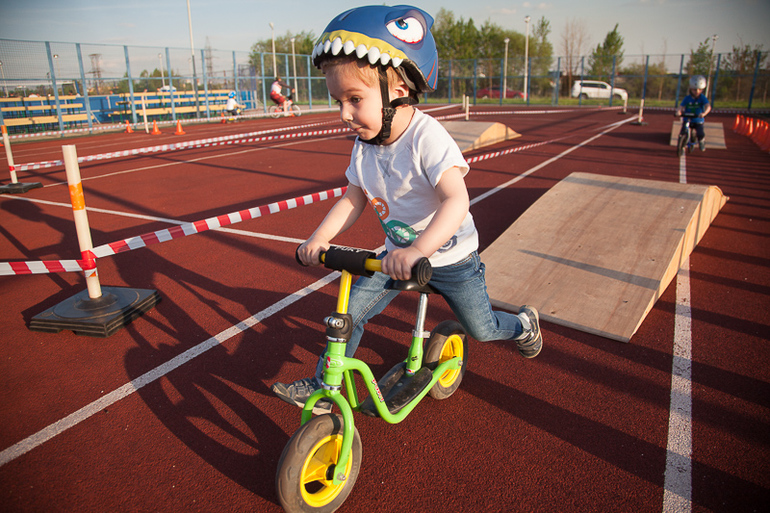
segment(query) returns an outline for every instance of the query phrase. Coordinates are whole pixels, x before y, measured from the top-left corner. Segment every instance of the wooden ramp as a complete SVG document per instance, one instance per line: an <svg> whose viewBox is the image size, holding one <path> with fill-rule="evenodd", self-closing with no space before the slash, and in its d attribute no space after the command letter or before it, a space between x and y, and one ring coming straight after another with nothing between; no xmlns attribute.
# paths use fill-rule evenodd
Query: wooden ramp
<svg viewBox="0 0 770 513"><path fill-rule="evenodd" d="M611 177L586 173L573 173L552 188L532 206L481 255L487 269L487 286L493 305L514 311L524 304L536 306L544 320L627 343L677 272L681 264L696 246L727 199L717 187Z"/></svg>
<svg viewBox="0 0 770 513"><path fill-rule="evenodd" d="M706 149L726 149L726 146L724 134L724 128L722 123L718 123L704 122L704 128L706 145ZM677 146L678 136L681 129L682 123L680 120L675 120L673 124L670 135L670 146Z"/></svg>
<svg viewBox="0 0 770 513"><path fill-rule="evenodd" d="M507 140L521 137L521 135L501 123L497 122L459 121L442 121L441 123L457 143L461 150L465 152Z"/></svg>

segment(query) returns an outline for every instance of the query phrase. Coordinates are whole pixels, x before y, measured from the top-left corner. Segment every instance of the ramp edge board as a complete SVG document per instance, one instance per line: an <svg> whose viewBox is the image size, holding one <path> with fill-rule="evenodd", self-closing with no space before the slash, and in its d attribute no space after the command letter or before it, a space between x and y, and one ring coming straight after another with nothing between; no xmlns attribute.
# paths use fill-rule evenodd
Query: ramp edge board
<svg viewBox="0 0 770 513"><path fill-rule="evenodd" d="M497 122L463 121L441 121L442 126L447 130L463 152L469 151L520 137L522 136L504 124Z"/></svg>
<svg viewBox="0 0 770 513"><path fill-rule="evenodd" d="M494 306L515 311L523 304L531 304L538 308L543 320L627 343L674 277L682 264L698 244L727 199L717 187L602 176L588 173L573 173L550 189L481 254L487 268L488 293Z"/></svg>

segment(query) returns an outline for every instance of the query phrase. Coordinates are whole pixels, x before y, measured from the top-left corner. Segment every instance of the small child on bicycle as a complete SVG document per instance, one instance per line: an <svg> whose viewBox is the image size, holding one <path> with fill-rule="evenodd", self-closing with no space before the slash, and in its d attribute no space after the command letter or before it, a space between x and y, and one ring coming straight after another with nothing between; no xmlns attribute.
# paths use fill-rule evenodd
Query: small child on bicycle
<svg viewBox="0 0 770 513"><path fill-rule="evenodd" d="M280 76L276 76L274 81L271 87L270 97L277 106L282 106L285 113L288 106L286 102L287 99L282 93L284 87L289 88L293 92L289 85L283 82Z"/></svg>
<svg viewBox="0 0 770 513"><path fill-rule="evenodd" d="M685 97L676 111L676 116L681 116L683 113L689 118L690 126L695 128L697 135L698 143L700 151L705 151L705 142L704 119L709 113L711 109L710 103L703 92L706 87L706 79L701 75L692 76L689 82L689 94ZM685 134L687 129L687 118L683 122L680 134Z"/></svg>
<svg viewBox="0 0 770 513"><path fill-rule="evenodd" d="M410 279L412 265L426 255L434 266L430 284L443 296L469 335L481 341L512 340L523 357L532 358L541 352L542 340L537 309L523 305L518 315L492 309L485 285L484 266L478 255L478 235L469 207L469 197L463 177L470 169L457 144L438 121L414 108L419 94L436 90L439 57L430 30L433 20L430 15L415 7L368 6L351 9L333 19L319 39L312 56L314 64L324 72L329 93L339 106L342 121L357 134L346 175L348 186L345 195L335 204L313 234L296 252L304 265L320 265L320 253L329 248L331 240L351 226L368 206L375 209L386 235L385 251L380 256L383 272L358 279L351 289L348 312L353 318L352 335L346 347L346 357L353 357L368 320L383 311L399 292L388 288L388 281ZM289 384L275 383L271 389L283 400L302 407L309 396L322 386L324 355L320 356L315 375ZM331 402L323 398L316 403L314 413L331 412ZM360 50L375 41L376 46Z"/></svg>
<svg viewBox="0 0 770 513"><path fill-rule="evenodd" d="M226 103L225 109L231 116L235 116L239 115L241 110L244 106L238 103L236 99L236 95L235 91L230 91L228 94L228 99Z"/></svg>

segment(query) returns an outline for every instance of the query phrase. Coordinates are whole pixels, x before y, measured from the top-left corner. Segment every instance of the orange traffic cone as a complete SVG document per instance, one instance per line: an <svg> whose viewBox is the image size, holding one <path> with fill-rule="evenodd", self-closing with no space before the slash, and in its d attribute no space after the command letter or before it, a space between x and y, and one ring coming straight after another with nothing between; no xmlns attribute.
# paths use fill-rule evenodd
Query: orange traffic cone
<svg viewBox="0 0 770 513"><path fill-rule="evenodd" d="M151 134L152 135L161 135L161 133L158 128L157 126L157 122L155 121L153 121L153 128Z"/></svg>
<svg viewBox="0 0 770 513"><path fill-rule="evenodd" d="M221 111L221 124L225 124L227 123L227 119L226 119L224 111Z"/></svg>
<svg viewBox="0 0 770 513"><path fill-rule="evenodd" d="M134 131L131 126L128 120L126 120L126 128L125 133L134 133Z"/></svg>
<svg viewBox="0 0 770 513"><path fill-rule="evenodd" d="M174 135L185 135L185 133L182 128L181 123L178 119L176 129Z"/></svg>

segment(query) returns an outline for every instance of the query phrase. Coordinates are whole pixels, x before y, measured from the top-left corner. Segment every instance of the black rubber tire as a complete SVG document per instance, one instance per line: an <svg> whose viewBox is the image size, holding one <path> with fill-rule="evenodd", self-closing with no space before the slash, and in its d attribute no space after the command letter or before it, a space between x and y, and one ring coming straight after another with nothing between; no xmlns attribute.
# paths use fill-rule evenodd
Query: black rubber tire
<svg viewBox="0 0 770 513"><path fill-rule="evenodd" d="M331 513L342 505L352 490L360 470L362 455L362 444L358 430L354 428L354 437L346 480L339 486L332 485L330 472L338 460L342 440L343 428L342 415L327 414L315 417L297 430L286 445L279 461L276 476L276 490L280 503L287 513Z"/></svg>
<svg viewBox="0 0 770 513"><path fill-rule="evenodd" d="M446 320L440 323L433 330L426 346L424 360L427 368L434 369L441 363L456 356L461 357L462 365L460 369L447 371L431 389L429 395L435 399L442 400L451 396L459 387L467 366L468 348L467 335L459 322Z"/></svg>
<svg viewBox="0 0 770 513"><path fill-rule="evenodd" d="M681 157L684 153L684 149L687 143L687 135L681 132L678 138L677 151L677 155Z"/></svg>

